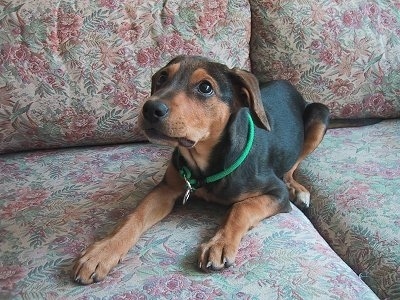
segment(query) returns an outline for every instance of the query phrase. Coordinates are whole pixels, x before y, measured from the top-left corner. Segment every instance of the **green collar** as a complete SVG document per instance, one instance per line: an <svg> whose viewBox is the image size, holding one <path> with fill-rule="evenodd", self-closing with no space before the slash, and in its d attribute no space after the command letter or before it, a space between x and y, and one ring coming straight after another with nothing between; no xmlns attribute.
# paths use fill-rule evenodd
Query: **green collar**
<svg viewBox="0 0 400 300"><path fill-rule="evenodd" d="M186 187L187 189L186 194L184 198L184 204L190 195L190 193L205 184L212 183L220 180L227 176L236 170L244 161L247 157L253 145L255 133L255 127L254 123L250 114L248 112L248 124L249 128L248 133L246 146L241 154L233 164L226 169L220 172L213 175L209 176L204 179L198 179L192 178L192 173L187 166L182 166L179 170L180 175L182 176L186 183Z"/></svg>

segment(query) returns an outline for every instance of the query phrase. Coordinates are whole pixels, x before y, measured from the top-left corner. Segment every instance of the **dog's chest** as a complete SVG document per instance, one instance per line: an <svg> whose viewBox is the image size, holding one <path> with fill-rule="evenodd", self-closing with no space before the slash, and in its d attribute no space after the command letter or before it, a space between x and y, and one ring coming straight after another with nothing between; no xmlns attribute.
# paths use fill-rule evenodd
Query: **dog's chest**
<svg viewBox="0 0 400 300"><path fill-rule="evenodd" d="M216 195L212 193L207 191L205 188L198 188L194 193L194 195L208 202L212 202L221 203L221 200L220 198L215 196ZM222 201L224 204L225 202L226 201Z"/></svg>
<svg viewBox="0 0 400 300"><path fill-rule="evenodd" d="M231 205L249 198L255 197L261 195L261 193L259 192L250 192L234 195L236 196L226 197L226 195L220 194L219 195L213 192L214 191L209 191L205 188L198 188L194 193L195 196L200 198L208 202L212 202L224 205Z"/></svg>

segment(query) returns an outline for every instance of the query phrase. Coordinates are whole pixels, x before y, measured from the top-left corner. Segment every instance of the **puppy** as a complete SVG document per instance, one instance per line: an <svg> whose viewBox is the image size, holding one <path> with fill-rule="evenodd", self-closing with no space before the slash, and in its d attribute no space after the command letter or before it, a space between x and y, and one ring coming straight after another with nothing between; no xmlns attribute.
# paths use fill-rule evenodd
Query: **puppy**
<svg viewBox="0 0 400 300"><path fill-rule="evenodd" d="M139 121L144 132L151 142L174 146L175 150L161 182L147 195L127 218L108 236L90 246L76 262L73 271L75 281L82 284L89 284L103 279L109 272L126 254L138 240L142 233L168 215L177 200L187 202L192 195L231 207L225 220L211 240L201 245L198 260L199 268L205 270L219 270L234 264L241 239L248 230L264 219L278 213L291 211L290 200L299 206L309 206L310 193L292 177L300 162L319 145L328 127L329 111L327 107L318 103L308 104L291 84L284 81L275 81L260 85L254 75L243 70L228 67L201 57L179 56L170 62L152 77L151 97L144 104Z"/></svg>

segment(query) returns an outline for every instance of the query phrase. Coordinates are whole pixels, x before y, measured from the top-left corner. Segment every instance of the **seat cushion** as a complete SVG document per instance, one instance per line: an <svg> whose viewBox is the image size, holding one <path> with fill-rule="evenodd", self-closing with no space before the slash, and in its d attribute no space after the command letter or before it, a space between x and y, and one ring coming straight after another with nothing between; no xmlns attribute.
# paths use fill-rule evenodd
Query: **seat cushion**
<svg viewBox="0 0 400 300"><path fill-rule="evenodd" d="M301 181L306 183L311 189L311 205L307 213L315 226L332 247L375 292L382 299L400 299L400 237L399 233L400 223L400 203L399 198L400 176L400 119L381 122L372 126L329 130L320 147L301 165L298 175Z"/></svg>
<svg viewBox="0 0 400 300"><path fill-rule="evenodd" d="M227 208L193 199L183 206L179 200L171 215L147 231L119 265L114 269L104 281L88 286L79 286L72 281L71 270L75 259L89 244L110 232L115 226L162 177L172 149L148 144L132 144L112 147L80 148L1 155L0 160L0 230L1 234L0 253L0 295L6 298L45 298L80 299L93 298L122 299L214 299L287 298L319 299L323 298L350 299L376 299L375 295L364 283L335 253L318 233L304 214L295 208L289 213L281 214L265 220L247 234L242 240L235 266L221 272L203 273L197 269L197 257L199 245L212 237L227 212Z"/></svg>

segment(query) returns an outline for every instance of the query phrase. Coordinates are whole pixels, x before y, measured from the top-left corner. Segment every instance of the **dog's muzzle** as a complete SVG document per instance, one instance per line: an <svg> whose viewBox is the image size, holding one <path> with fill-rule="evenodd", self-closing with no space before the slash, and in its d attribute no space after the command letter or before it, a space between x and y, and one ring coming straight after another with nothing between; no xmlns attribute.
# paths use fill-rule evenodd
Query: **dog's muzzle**
<svg viewBox="0 0 400 300"><path fill-rule="evenodd" d="M162 121L165 121L169 115L169 110L168 106L164 103L160 101L156 100L148 100L144 105L142 109L142 113L144 121L142 126L145 134L150 140L156 143L165 144L173 144L177 143L181 146L188 148L194 147L195 142L191 140L184 137L178 137L170 136L162 129L163 127Z"/></svg>

